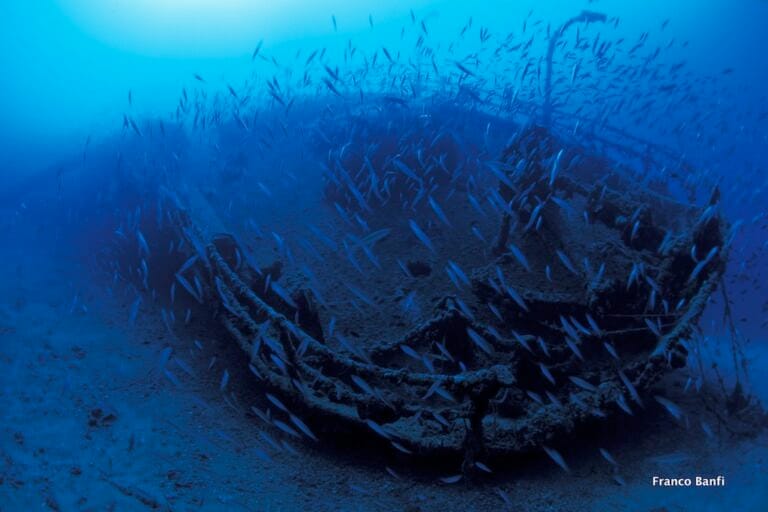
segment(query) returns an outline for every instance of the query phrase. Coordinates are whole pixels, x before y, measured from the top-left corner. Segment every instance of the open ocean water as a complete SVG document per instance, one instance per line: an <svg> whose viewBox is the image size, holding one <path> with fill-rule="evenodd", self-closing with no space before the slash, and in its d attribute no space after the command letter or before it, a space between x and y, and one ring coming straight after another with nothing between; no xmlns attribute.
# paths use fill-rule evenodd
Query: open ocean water
<svg viewBox="0 0 768 512"><path fill-rule="evenodd" d="M768 355L768 70L765 1L445 1L75 0L6 1L1 6L0 156L0 510L485 511L768 511L766 414Z"/></svg>

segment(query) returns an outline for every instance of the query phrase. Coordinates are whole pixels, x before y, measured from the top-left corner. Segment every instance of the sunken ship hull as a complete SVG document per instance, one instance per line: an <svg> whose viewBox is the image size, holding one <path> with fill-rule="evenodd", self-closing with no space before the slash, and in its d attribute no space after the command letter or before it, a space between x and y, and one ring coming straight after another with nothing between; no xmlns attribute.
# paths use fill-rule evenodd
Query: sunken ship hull
<svg viewBox="0 0 768 512"><path fill-rule="evenodd" d="M724 272L726 225L716 212L717 193L704 208L679 203L666 195L663 186L638 186L640 173L595 147L587 147L553 129L496 122L504 128L502 149L490 157L488 148L462 148L454 134L435 132L437 123L402 108L397 126L378 124L369 112L352 118L350 132L311 138L312 156L324 160L315 210L335 212L321 227L310 226L319 263L309 270L283 248L264 250L268 242L231 229L220 202L202 186L158 187L157 195L166 219L162 229L143 228L156 245L180 239L173 256L153 255L154 281L178 284L178 293L242 350L242 361L254 375L253 386L274 398L251 408L260 421L308 439L349 432L401 457L460 456L466 468L484 458L557 446L580 428L643 408L651 388L664 374L685 364L687 339ZM365 219L365 230L354 236L349 219ZM459 157L468 151L482 154L486 162Z"/></svg>

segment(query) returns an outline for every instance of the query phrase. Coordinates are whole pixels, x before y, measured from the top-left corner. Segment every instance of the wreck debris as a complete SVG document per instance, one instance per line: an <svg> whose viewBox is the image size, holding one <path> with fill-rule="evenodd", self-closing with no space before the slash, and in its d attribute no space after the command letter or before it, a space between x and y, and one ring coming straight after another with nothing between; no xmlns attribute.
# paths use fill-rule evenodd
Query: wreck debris
<svg viewBox="0 0 768 512"><path fill-rule="evenodd" d="M207 233L195 221L197 213L178 207L171 214L179 234L193 250L182 270L199 284L190 293L214 312L218 322L247 355L249 367L269 393L285 405L285 419L262 418L293 436L317 440L327 419L337 429L346 428L369 433L398 453L416 456L462 455L465 470L478 466L485 457L544 449L561 467L568 468L555 446L577 427L643 406L643 395L668 369L683 366L686 354L683 344L722 275L727 249L724 245L725 224L719 216L633 186L630 171L579 146L567 144L545 129L533 127L521 132L503 152L497 190L505 205L492 251L471 270L448 260L444 267L457 288L471 290L461 298L446 291L427 318L394 339L357 342L332 326L325 330L313 309L320 307L303 290L279 284L281 265L268 269L242 263L248 251L234 236ZM356 195L342 192L355 187L346 176L326 191L328 200L347 213L362 209L386 210L385 201L362 204ZM389 229L380 237L415 236L434 258L440 248L414 220L405 218L399 231ZM408 258L400 267L412 279L430 275L432 263ZM459 210L443 198L439 210L429 206L443 224ZM400 161L396 180L422 181L417 170ZM346 289L369 307L377 307L367 291L348 284ZM709 259L704 266L690 255L693 244ZM468 207L478 215L483 209L469 192ZM365 242L350 242L347 256L365 248Z"/></svg>

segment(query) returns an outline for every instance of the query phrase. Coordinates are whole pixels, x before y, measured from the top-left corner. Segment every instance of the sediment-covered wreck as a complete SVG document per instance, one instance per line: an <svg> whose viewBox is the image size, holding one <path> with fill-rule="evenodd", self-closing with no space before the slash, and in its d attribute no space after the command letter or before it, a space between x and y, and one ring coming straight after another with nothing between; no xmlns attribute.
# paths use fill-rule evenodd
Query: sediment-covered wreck
<svg viewBox="0 0 768 512"><path fill-rule="evenodd" d="M296 236L310 265L277 234L257 238L232 228L221 202L202 185L165 183L157 194L165 220L161 230L143 229L150 245L163 246L174 239L173 257L156 255L151 263L155 286L176 286L176 295L189 302L242 349L242 360L257 377L253 385L279 399L254 408L264 421L281 424L306 438L322 437L324 433L355 431L404 456L461 455L467 468L487 456L526 452L557 445L579 427L639 409L649 389L665 372L686 364L686 340L725 269L726 225L717 212L717 191L699 208L675 200L662 185L641 182L649 172L626 163L633 159L655 166L650 148L634 152L627 142L623 162L609 156L616 148L593 137L573 138L563 130L509 122L475 110L456 116L457 103L405 108L382 97L378 110L346 112L347 120L320 121L304 142L322 165L318 187L307 193L318 198ZM498 137L495 153L482 128L493 125ZM476 134L475 140L461 139L460 129Z"/></svg>

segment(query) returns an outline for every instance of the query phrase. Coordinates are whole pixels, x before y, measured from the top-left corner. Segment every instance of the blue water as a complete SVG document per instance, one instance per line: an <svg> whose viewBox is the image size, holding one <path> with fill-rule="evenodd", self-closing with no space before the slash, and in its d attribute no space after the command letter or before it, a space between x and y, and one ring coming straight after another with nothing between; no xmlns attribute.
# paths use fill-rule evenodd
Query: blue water
<svg viewBox="0 0 768 512"><path fill-rule="evenodd" d="M438 1L345 2L153 1L7 1L0 19L3 73L0 79L0 252L0 384L0 510L385 510L766 510L765 434L754 424L711 423L734 412L726 402L736 385L756 404L768 400L768 288L768 61L763 57L768 1L610 1L472 2ZM492 472L463 470L455 461L417 463L362 436L345 446L332 420L303 417L321 441L303 431L304 422L261 425L248 407L265 393L217 321L228 312L207 310L227 296L213 284L203 294L205 243L225 232L238 244L236 267L259 269L259 293L314 336L335 340L331 350L367 361L354 339L400 338L426 319L444 296L459 297L454 308L470 318L483 303L471 292L480 268L495 261L491 248L507 199L499 199L499 162L506 147L533 125L549 129L561 139L609 159L644 190L723 217L727 235L713 261L726 256L724 274L686 343L689 353L684 367L670 373L621 426L626 432L595 426L584 439L559 440L557 456L538 449L521 463L495 460ZM601 263L567 259L577 242L558 257L552 247L509 257L515 265L538 271L556 285L571 274L593 275ZM723 488L661 489L650 484L652 476L726 476ZM551 188L570 171L552 152L541 175ZM202 231L201 240L173 227L179 205ZM299 316L301 300L319 304L317 326ZM671 297L653 295L645 312L669 310ZM527 236L541 229L533 213L515 228ZM411 259L433 265L425 280L415 279ZM522 194L514 200L535 207L551 198ZM595 236L595 246L607 241L585 227L563 237ZM682 416L664 407L653 395L672 397ZM686 246L695 265L711 250ZM619 463L607 462L596 448L605 447ZM436 373L425 358L418 372ZM527 310L525 294L511 305ZM720 193L715 207L707 211L713 191ZM490 353L482 337L475 348Z"/></svg>

